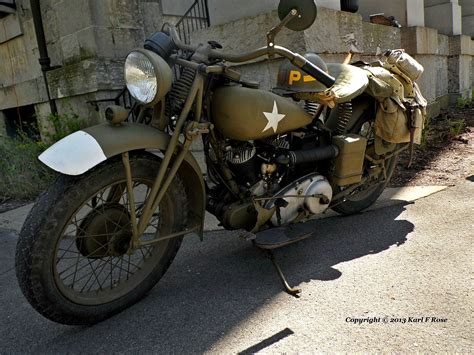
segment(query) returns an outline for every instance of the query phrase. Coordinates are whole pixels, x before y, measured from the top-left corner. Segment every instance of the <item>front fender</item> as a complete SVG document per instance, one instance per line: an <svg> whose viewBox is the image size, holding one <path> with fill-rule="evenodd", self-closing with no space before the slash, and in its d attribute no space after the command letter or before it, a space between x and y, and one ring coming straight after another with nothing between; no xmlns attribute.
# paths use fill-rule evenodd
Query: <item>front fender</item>
<svg viewBox="0 0 474 355"><path fill-rule="evenodd" d="M139 124L126 123L116 126L106 123L78 131L60 140L40 155L39 160L52 169L66 175L81 175L107 159L125 152L137 150L159 150L164 151L168 146L171 137L167 134L152 127ZM189 216L190 226L200 223L202 236L206 202L206 192L201 170L197 162L190 152L188 153L180 167L178 173L184 183L189 201Z"/></svg>

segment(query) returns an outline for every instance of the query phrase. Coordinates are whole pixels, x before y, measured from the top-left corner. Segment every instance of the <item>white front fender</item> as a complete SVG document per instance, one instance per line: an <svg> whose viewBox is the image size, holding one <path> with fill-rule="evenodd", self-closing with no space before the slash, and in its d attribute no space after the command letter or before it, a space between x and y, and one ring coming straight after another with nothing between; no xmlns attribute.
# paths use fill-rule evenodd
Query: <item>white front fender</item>
<svg viewBox="0 0 474 355"><path fill-rule="evenodd" d="M38 159L53 170L68 175L80 175L106 160L107 158L96 139L85 131L77 131L54 144L39 156Z"/></svg>

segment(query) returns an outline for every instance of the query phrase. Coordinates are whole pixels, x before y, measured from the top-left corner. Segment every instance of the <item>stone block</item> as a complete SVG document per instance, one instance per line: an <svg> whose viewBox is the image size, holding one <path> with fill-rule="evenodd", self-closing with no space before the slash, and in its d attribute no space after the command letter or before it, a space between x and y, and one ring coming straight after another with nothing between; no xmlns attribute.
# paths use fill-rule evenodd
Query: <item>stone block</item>
<svg viewBox="0 0 474 355"><path fill-rule="evenodd" d="M457 36L451 37L449 39L449 47L450 49L449 54L452 55L473 55L474 48L471 48L472 41L473 42L469 36L459 35L461 36Z"/></svg>
<svg viewBox="0 0 474 355"><path fill-rule="evenodd" d="M42 78L39 78L17 83L15 87L11 86L0 87L0 109L6 109L16 107L23 106L46 101L47 97L46 92Z"/></svg>
<svg viewBox="0 0 474 355"><path fill-rule="evenodd" d="M318 9L323 7L326 8L336 10L341 10L341 7L340 0L315 0L316 4L318 7Z"/></svg>
<svg viewBox="0 0 474 355"><path fill-rule="evenodd" d="M115 59L101 58L96 68L97 76L97 90L101 91L120 90L125 86L124 77L124 62L125 58Z"/></svg>
<svg viewBox="0 0 474 355"><path fill-rule="evenodd" d="M100 27L94 27L97 50L97 56L107 58L124 58L133 48L142 47L145 39L143 28L122 28Z"/></svg>
<svg viewBox="0 0 474 355"><path fill-rule="evenodd" d="M42 10L42 14L43 24L47 45L53 42L57 42L61 36L59 29L59 23L58 16L63 16L54 9L45 10L43 7Z"/></svg>
<svg viewBox="0 0 474 355"><path fill-rule="evenodd" d="M182 0L178 1L174 0L163 0L161 1L163 12L163 14L168 15L183 15L190 7L194 2L194 0ZM211 0L209 5L213 5L212 1Z"/></svg>
<svg viewBox="0 0 474 355"><path fill-rule="evenodd" d="M447 35L438 34L438 54L444 56L450 55L449 54L449 50L450 46L449 45L449 41L450 37L446 36Z"/></svg>
<svg viewBox="0 0 474 355"><path fill-rule="evenodd" d="M236 67L236 68L242 75L242 80L255 81L259 82L261 89L266 90L270 90L275 87L277 83L277 79L278 71L280 65L283 61L283 59L277 59L273 60L267 60L262 62L249 64Z"/></svg>
<svg viewBox="0 0 474 355"><path fill-rule="evenodd" d="M243 0L239 0L238 6L234 0L209 0L208 3L210 20L212 25L219 25L250 17L254 18L256 16L276 10L278 6L278 0L261 0L257 1Z"/></svg>
<svg viewBox="0 0 474 355"><path fill-rule="evenodd" d="M429 103L435 101L438 96L437 89L437 80L438 76L437 59L438 56L434 55L415 55L414 57L424 68L424 72L420 79L417 81L420 87L422 93Z"/></svg>
<svg viewBox="0 0 474 355"><path fill-rule="evenodd" d="M401 32L398 28L374 24L366 22L363 22L363 50L365 55L373 54L374 55L379 55L387 49L394 49L401 48Z"/></svg>
<svg viewBox="0 0 474 355"><path fill-rule="evenodd" d="M90 11L93 25L98 26L120 28L142 28L143 26L142 15L140 9L141 0L90 0ZM159 13L154 15L159 17Z"/></svg>
<svg viewBox="0 0 474 355"><path fill-rule="evenodd" d="M474 15L474 2L471 0L459 0L459 4L461 5L462 9L463 16Z"/></svg>
<svg viewBox="0 0 474 355"><path fill-rule="evenodd" d="M78 39L76 33L72 33L74 34L67 35L60 38L60 44L64 63L69 64L74 63L80 61L80 47Z"/></svg>
<svg viewBox="0 0 474 355"><path fill-rule="evenodd" d="M468 55L462 55L460 56L455 56L449 57L448 62L448 71L449 93L453 94L457 94L464 93L473 89L473 83L471 78L472 64L472 56Z"/></svg>
<svg viewBox="0 0 474 355"><path fill-rule="evenodd" d="M21 37L24 42L25 48L25 52L28 60L29 66L28 71L33 73L35 77L41 75L40 66L38 61L39 57L39 52L34 28L34 24L32 19L23 22L22 24L24 31L24 35ZM47 43L48 47L48 53L52 59L54 50L51 47L52 43Z"/></svg>
<svg viewBox="0 0 474 355"><path fill-rule="evenodd" d="M40 103L35 105L35 109L36 117L41 138L44 143L49 144L53 143L51 137L54 132L54 126L49 117L51 113L49 102Z"/></svg>
<svg viewBox="0 0 474 355"><path fill-rule="evenodd" d="M1 19L0 20L0 43L3 43L19 36L23 34L19 16L16 14L11 14Z"/></svg>
<svg viewBox="0 0 474 355"><path fill-rule="evenodd" d="M401 28L401 42L402 46L408 53L413 54L438 54L438 31L434 29L430 28L422 27L413 27L409 28Z"/></svg>
<svg viewBox="0 0 474 355"><path fill-rule="evenodd" d="M54 9L57 13L59 37L64 37L84 29L93 25L91 10L89 5L90 1L88 0L76 0L72 1L68 0L59 2L54 6Z"/></svg>
<svg viewBox="0 0 474 355"><path fill-rule="evenodd" d="M448 79L448 56L435 56L436 79L436 89L435 94L437 98L444 96L449 94Z"/></svg>
<svg viewBox="0 0 474 355"><path fill-rule="evenodd" d="M161 13L160 4L151 2L140 2L140 10L143 20L143 26L145 37L148 37L154 33L161 30L162 26L166 22L163 17Z"/></svg>
<svg viewBox="0 0 474 355"><path fill-rule="evenodd" d="M51 96L55 99L59 99L72 96L93 92L97 90L97 67L99 64L99 59L91 59L68 65L66 65L58 69L48 72L48 79L50 87Z"/></svg>
<svg viewBox="0 0 474 355"><path fill-rule="evenodd" d="M424 0L424 6L427 7L428 7L450 3L458 4L459 1L457 0Z"/></svg>
<svg viewBox="0 0 474 355"><path fill-rule="evenodd" d="M67 97L60 99L56 100L56 104L58 109L58 114L68 114L73 120L75 116L76 117L81 120L86 121L86 125L95 125L101 123L101 117L99 112L97 112L93 106L87 103L87 101L96 100L97 98L97 93L93 92L72 97Z"/></svg>
<svg viewBox="0 0 474 355"><path fill-rule="evenodd" d="M223 47L225 52L230 53L244 53L249 51L266 45L266 32L278 22L278 17L276 11L262 14L252 18L245 18L222 25L214 26L191 34L191 43L195 44L202 43L206 43L210 40L217 40ZM281 31L276 40L276 44L287 47L295 51L304 52L306 48L304 38L302 32L294 32L285 28Z"/></svg>
<svg viewBox="0 0 474 355"><path fill-rule="evenodd" d="M465 35L469 36L474 37L474 15L471 15L467 16L463 16L462 21L462 33Z"/></svg>
<svg viewBox="0 0 474 355"><path fill-rule="evenodd" d="M351 46L351 40L354 40L356 46L359 50L363 50L364 40L362 21L361 15L344 12L340 12L324 8L321 8L318 16L314 24L308 29L304 31L304 35L306 50L313 51L317 53L346 53L353 48Z"/></svg>
<svg viewBox="0 0 474 355"><path fill-rule="evenodd" d="M78 62L82 60L96 57L99 50L96 41L95 27L88 27L74 33L61 37L57 43L55 42L49 44L48 47L49 53L53 63L59 65L67 65Z"/></svg>
<svg viewBox="0 0 474 355"><path fill-rule="evenodd" d="M439 116L441 112L441 107L439 102L437 101L433 101L435 102L429 102L426 109L427 119L430 119Z"/></svg>
<svg viewBox="0 0 474 355"><path fill-rule="evenodd" d="M461 25L461 6L456 3L447 3L429 7L425 7L425 26L437 29L441 33L447 35L460 35L462 30Z"/></svg>

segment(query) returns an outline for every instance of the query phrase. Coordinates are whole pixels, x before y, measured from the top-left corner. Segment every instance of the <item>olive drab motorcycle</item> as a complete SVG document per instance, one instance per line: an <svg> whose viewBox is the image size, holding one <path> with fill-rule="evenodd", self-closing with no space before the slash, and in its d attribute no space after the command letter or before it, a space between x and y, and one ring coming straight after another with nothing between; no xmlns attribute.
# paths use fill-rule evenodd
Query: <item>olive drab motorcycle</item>
<svg viewBox="0 0 474 355"><path fill-rule="evenodd" d="M48 319L65 324L93 324L117 313L143 298L165 273L176 255L185 235L197 235L202 239L205 210L215 215L225 229L241 231L240 235L268 253L287 292L296 296L300 290L290 286L271 251L306 238L313 232L305 222L331 209L343 214L354 214L371 206L382 193L394 170L398 154L419 142L427 105L416 83L424 68L402 50L389 50L375 63L351 62L351 53L342 64L326 63L314 52L301 55L275 44L275 37L283 27L300 32L313 24L317 10L313 0L281 0L278 11L281 22L267 33L267 46L248 53L227 54L215 40L194 46L182 43L174 26L166 25L146 41L143 49L135 49L126 57L124 73L127 89L139 105L141 116L152 115L153 125L128 122L130 112L122 107L110 106L105 111L106 123L73 133L46 150L38 159L61 174L36 202L21 231L16 254L16 273L23 293L34 308ZM233 65L261 58L282 58L276 85L272 91L260 90L257 83L245 81ZM208 170L204 174L190 151L191 143L202 141Z"/></svg>

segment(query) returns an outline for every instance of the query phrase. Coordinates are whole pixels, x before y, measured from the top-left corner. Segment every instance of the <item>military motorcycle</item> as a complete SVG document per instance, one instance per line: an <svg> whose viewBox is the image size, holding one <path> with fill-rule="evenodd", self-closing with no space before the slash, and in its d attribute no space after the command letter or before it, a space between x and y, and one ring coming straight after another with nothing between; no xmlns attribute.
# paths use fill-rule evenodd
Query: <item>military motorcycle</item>
<svg viewBox="0 0 474 355"><path fill-rule="evenodd" d="M21 231L16 252L16 273L22 291L31 305L41 314L56 322L73 325L97 323L123 310L143 298L160 280L177 254L184 236L197 235L203 239L205 211L215 215L224 229L240 231L241 236L263 250L273 262L287 292L296 296L300 290L290 286L272 253L273 249L282 247L309 237L313 231L304 223L332 209L342 214L355 214L371 206L381 194L394 171L398 154L419 140L426 104L414 82L423 68L401 50L388 52L379 63L349 63L351 55L343 64L327 64L315 53L301 55L275 44L276 34L285 27L295 31L305 30L315 22L317 10L313 0L281 0L278 11L281 22L267 33L267 46L247 53L228 55L216 41L195 45L183 44L174 26L166 25L146 41L144 48L134 50L126 57L124 72L127 89L140 106L140 116L151 115L153 126L127 122L130 112L122 107L109 106L105 111L107 122L75 132L53 145L38 158L61 175L40 197L29 214ZM277 87L270 91L259 89L259 84L244 80L235 66L258 58L281 58ZM207 168L204 173L190 150L194 141L202 144Z"/></svg>

